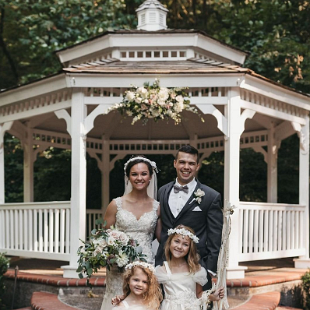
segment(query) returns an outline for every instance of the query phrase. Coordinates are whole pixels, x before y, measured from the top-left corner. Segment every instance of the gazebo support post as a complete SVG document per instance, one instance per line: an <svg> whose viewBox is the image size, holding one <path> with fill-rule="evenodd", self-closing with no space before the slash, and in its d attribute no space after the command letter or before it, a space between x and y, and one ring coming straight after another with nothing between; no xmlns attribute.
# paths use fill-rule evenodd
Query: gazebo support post
<svg viewBox="0 0 310 310"><path fill-rule="evenodd" d="M305 250L305 255L301 256L297 259L294 260L295 264L295 268L301 268L303 269L310 268L309 249L309 118L307 115L306 119L306 123L301 129L299 136L300 140L299 163L299 204L305 207L305 213L304 217L299 220L303 221L303 230L305 233L301 242L304 244Z"/></svg>
<svg viewBox="0 0 310 310"><path fill-rule="evenodd" d="M275 131L273 123L271 127L271 128L268 129L268 142L267 163L267 202L272 203L277 203L277 160L278 148L276 144L275 137Z"/></svg>
<svg viewBox="0 0 310 310"><path fill-rule="evenodd" d="M24 198L24 202L33 202L34 200L33 174L34 166L34 159L33 157L34 155L32 137L32 129L28 125L23 145L24 154L23 157L23 176L24 180L23 184Z"/></svg>
<svg viewBox="0 0 310 310"><path fill-rule="evenodd" d="M240 137L241 133L240 122L241 119L240 96L238 89L231 89L229 93L228 105L225 108L225 116L228 120L228 137L225 136L224 148L225 152L224 180L224 198L223 205L229 204L233 206L238 206L239 202L239 174L240 152ZM229 257L227 269L227 279L244 278L244 271L247 267L240 267L239 264L238 256L240 245L239 230L241 226L239 222L239 210L237 207L234 213L231 217L231 230L229 242Z"/></svg>
<svg viewBox="0 0 310 310"><path fill-rule="evenodd" d="M74 89L72 94L71 123L72 154L71 185L71 208L70 231L70 257L69 266L62 266L64 271L63 276L65 278L77 278L78 276L76 271L78 258L77 253L78 247L82 244L78 239L85 240L86 206L86 144L85 119L87 114L86 107L84 103L84 95L81 89Z"/></svg>
<svg viewBox="0 0 310 310"><path fill-rule="evenodd" d="M101 172L102 178L102 191L101 189L102 197L102 214L103 216L105 212L110 200L109 194L110 190L110 182L109 178L110 174L110 156L109 151L110 153L110 148L109 139L107 139L104 135L103 139L103 143L102 162L102 167L103 167Z"/></svg>
<svg viewBox="0 0 310 310"><path fill-rule="evenodd" d="M14 122L10 121L2 124L0 124L0 204L4 204L5 202L5 180L4 167L5 169L4 160L4 135L6 131L10 129L13 123Z"/></svg>

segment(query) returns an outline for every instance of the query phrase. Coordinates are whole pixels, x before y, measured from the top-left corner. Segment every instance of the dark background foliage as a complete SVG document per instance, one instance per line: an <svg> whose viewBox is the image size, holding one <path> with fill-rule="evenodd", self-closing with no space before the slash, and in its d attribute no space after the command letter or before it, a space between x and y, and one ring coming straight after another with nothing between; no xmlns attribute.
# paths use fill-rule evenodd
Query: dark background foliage
<svg viewBox="0 0 310 310"><path fill-rule="evenodd" d="M217 39L249 52L245 66L274 81L310 94L310 1L293 0L162 0L161 2L169 9L168 18L168 28L185 29L200 29ZM5 89L59 72L62 68L54 51L77 43L111 30L124 29L134 29L137 23L135 10L144 0L31 0L23 1L0 0L0 89ZM60 200L70 200L70 190L71 156L69 151L51 148L39 154L35 164L34 178L35 182L35 201ZM247 201L266 201L267 167L262 155L246 148L240 155L240 199ZM298 172L299 166L298 137L295 135L283 141L278 156L278 202L298 203ZM23 200L23 150L18 140L6 133L5 138L5 158L6 202L17 202ZM223 152L217 152L204 159L199 174L200 180L223 193L224 161ZM101 176L95 160L87 156L87 208L101 208ZM159 164L159 186L175 178L172 156L148 156ZM117 162L110 176L111 187L110 192L111 198L121 195L123 191L123 166L125 159Z"/></svg>

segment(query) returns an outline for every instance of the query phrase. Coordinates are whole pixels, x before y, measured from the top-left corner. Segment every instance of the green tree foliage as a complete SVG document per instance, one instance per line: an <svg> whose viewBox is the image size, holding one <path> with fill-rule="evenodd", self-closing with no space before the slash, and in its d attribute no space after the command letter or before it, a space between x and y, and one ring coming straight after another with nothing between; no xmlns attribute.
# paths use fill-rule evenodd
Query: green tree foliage
<svg viewBox="0 0 310 310"><path fill-rule="evenodd" d="M0 310L4 310L8 309L5 304L5 301L7 304L7 300L5 299L6 291L6 287L4 283L5 277L4 279L4 275L8 269L9 265L9 260L5 255L5 253L0 253Z"/></svg>
<svg viewBox="0 0 310 310"><path fill-rule="evenodd" d="M178 29L199 29L226 43L250 52L245 65L256 72L276 82L310 93L310 1L301 0L160 0L168 9L168 27ZM143 0L9 0L0 0L0 90L59 72L62 68L54 51L73 45L101 34L108 30L125 29L135 29L137 23L135 10ZM35 197L37 201L70 199L70 152L54 149L50 149L45 152L40 153L35 164ZM298 202L298 139L296 135L283 141L279 151L278 166L278 182L279 202ZM241 150L240 175L240 200L266 201L266 166L261 155L249 150ZM22 201L23 175L23 152L19 141L6 134L5 151L6 202L15 202ZM200 180L223 193L224 158L222 152L213 154L203 162L199 174ZM92 208L100 206L101 177L95 160L87 157L87 205ZM166 156L154 156L154 160L160 164L159 186L172 180L175 175L172 163L173 158ZM111 197L119 196L123 191L123 166L125 160L117 162L110 176ZM287 178L293 181L288 184Z"/></svg>

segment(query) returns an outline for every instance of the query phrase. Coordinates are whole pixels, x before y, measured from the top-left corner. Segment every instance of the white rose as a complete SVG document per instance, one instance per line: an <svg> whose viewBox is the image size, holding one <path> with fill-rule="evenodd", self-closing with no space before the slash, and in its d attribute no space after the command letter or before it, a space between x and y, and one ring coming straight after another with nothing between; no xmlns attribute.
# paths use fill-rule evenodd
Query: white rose
<svg viewBox="0 0 310 310"><path fill-rule="evenodd" d="M110 246L114 245L115 241L115 238L111 236L109 237L107 242L109 246Z"/></svg>
<svg viewBox="0 0 310 310"><path fill-rule="evenodd" d="M147 89L144 88L144 87L140 87L137 89L137 93L142 94L140 95L144 98L146 98L148 93Z"/></svg>
<svg viewBox="0 0 310 310"><path fill-rule="evenodd" d="M184 100L183 96L179 95L176 97L176 101L183 104Z"/></svg>
<svg viewBox="0 0 310 310"><path fill-rule="evenodd" d="M123 244L121 245L127 245L129 240L129 238L125 233L121 233L119 237L119 241Z"/></svg>
<svg viewBox="0 0 310 310"><path fill-rule="evenodd" d="M168 99L169 95L169 90L166 88L160 88L160 91L158 93L159 100L164 101L166 101Z"/></svg>
<svg viewBox="0 0 310 310"><path fill-rule="evenodd" d="M175 107L174 108L176 113L178 113L182 112L182 111L184 107L183 102L181 103L182 102L177 102L176 104L175 102Z"/></svg>
<svg viewBox="0 0 310 310"><path fill-rule="evenodd" d="M126 99L129 101L132 101L135 97L135 93L130 91L127 91L126 95Z"/></svg>
<svg viewBox="0 0 310 310"><path fill-rule="evenodd" d="M160 100L160 98L157 102L160 106L164 106L165 105L165 101L164 100Z"/></svg>
<svg viewBox="0 0 310 310"><path fill-rule="evenodd" d="M197 189L196 194L195 192L196 196L200 196L201 197L205 195L205 192L203 190L199 189Z"/></svg>

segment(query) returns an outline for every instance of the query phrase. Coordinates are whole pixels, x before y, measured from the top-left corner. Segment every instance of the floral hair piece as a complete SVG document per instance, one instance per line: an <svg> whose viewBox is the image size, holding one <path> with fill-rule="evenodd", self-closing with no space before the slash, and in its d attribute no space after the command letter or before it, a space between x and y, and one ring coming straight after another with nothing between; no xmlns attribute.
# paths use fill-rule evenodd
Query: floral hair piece
<svg viewBox="0 0 310 310"><path fill-rule="evenodd" d="M138 156L137 157L133 157L128 160L125 164L124 167L124 171L126 172L127 165L131 162L137 160L141 160L145 162L148 162L151 166L153 170L157 173L158 173L158 171L157 166L155 162L148 159L144 157Z"/></svg>
<svg viewBox="0 0 310 310"><path fill-rule="evenodd" d="M168 230L168 234L169 236L173 234L178 234L184 236L186 236L193 240L194 243L199 243L199 238L188 230L184 228L179 229L175 228L174 229L170 229Z"/></svg>
<svg viewBox="0 0 310 310"><path fill-rule="evenodd" d="M129 264L125 266L125 268L126 270L131 269L134 267L138 266L139 267L147 268L152 272L153 272L154 274L155 270L154 266L148 263L139 261L135 261L135 262Z"/></svg>

